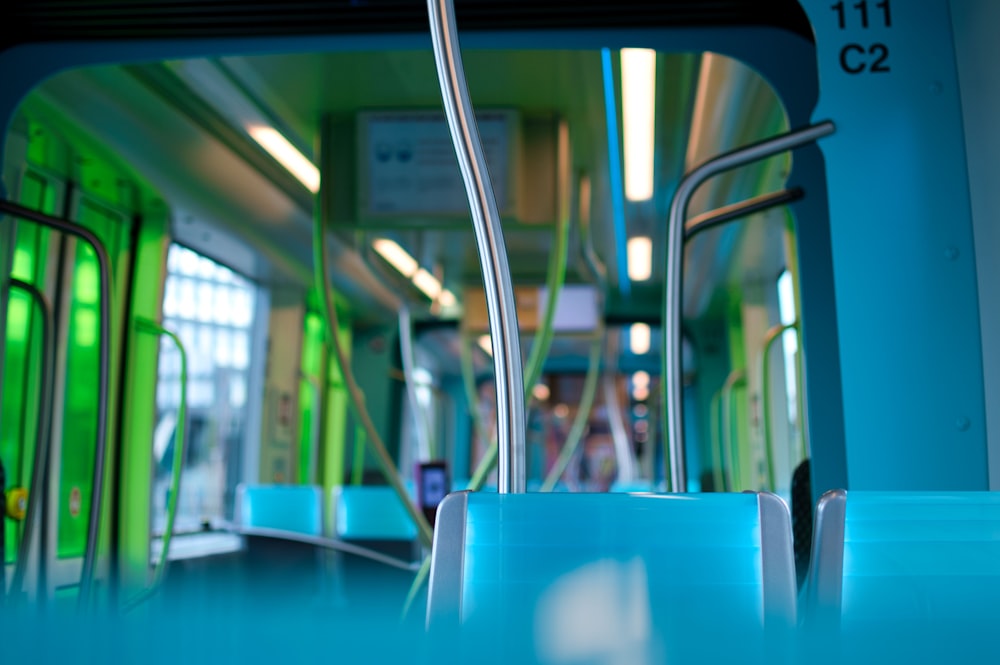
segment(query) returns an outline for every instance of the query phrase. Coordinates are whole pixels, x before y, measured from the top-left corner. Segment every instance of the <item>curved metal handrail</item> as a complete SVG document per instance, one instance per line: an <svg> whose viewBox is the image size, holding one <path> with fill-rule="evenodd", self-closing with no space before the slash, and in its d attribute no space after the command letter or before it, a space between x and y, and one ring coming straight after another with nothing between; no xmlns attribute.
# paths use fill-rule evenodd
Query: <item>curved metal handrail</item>
<svg viewBox="0 0 1000 665"><path fill-rule="evenodd" d="M804 191L800 188L797 187L764 194L702 213L686 221L684 227L684 241L688 242L702 232L720 225L775 207L797 201L804 197Z"/></svg>
<svg viewBox="0 0 1000 665"><path fill-rule="evenodd" d="M399 310L398 323L399 328L401 359L407 396L413 414L419 451L418 458L422 461L427 461L433 458L431 429L422 405L418 402L414 373L415 356L412 321L408 306L404 304Z"/></svg>
<svg viewBox="0 0 1000 665"><path fill-rule="evenodd" d="M484 281L491 336L494 342L494 368L497 387L498 440L504 451L500 456L498 491L502 493L524 493L525 487L525 405L519 335L513 290L498 209L466 82L459 44L453 3L449 0L428 0L428 12L436 65L445 111L469 200Z"/></svg>
<svg viewBox="0 0 1000 665"><path fill-rule="evenodd" d="M126 613L134 609L154 595L162 585L166 572L173 535L181 486L183 463L187 441L186 429L187 409L187 375L188 362L187 353L183 343L176 334L151 320L136 318L135 325L137 332L149 333L161 337L168 337L174 344L180 354L180 393L177 420L175 428L174 454L172 462L172 473L170 491L167 506L167 519L163 536L161 554L156 566L151 584L124 604L121 612Z"/></svg>
<svg viewBox="0 0 1000 665"><path fill-rule="evenodd" d="M770 371L769 354L775 341L781 337L786 330L798 330L798 322L793 322L788 324L778 324L769 329L765 334L762 341L762 350L760 356L761 395L762 427L764 439L769 487L770 491L775 491L776 485L776 475L774 467L774 452L771 428L772 430L770 407Z"/></svg>
<svg viewBox="0 0 1000 665"><path fill-rule="evenodd" d="M111 271L109 254L96 234L71 222L50 216L7 200L0 200L0 212L36 223L79 238L91 246L97 256L100 277L99 314L100 327L99 347L97 441L92 480L92 491L88 517L87 534L77 604L79 610L84 610L89 602L94 576L100 524L108 439L108 414L109 408Z"/></svg>
<svg viewBox="0 0 1000 665"><path fill-rule="evenodd" d="M741 368L735 368L728 376L720 392L722 424L722 443L723 453L729 464L728 470L727 487L728 491L734 491L736 487L735 479L738 463L735 447L732 440L732 428L733 424L732 411L733 406L732 393L737 386L746 386L746 371Z"/></svg>
<svg viewBox="0 0 1000 665"><path fill-rule="evenodd" d="M593 405L599 376L601 368L601 354L604 343L603 333L592 341L588 362L588 368L585 377L580 402L568 435L559 456L546 477L540 489L541 492L551 492L567 467L582 440Z"/></svg>
<svg viewBox="0 0 1000 665"><path fill-rule="evenodd" d="M689 173L681 181L671 203L668 221L666 283L663 313L663 379L666 385L663 407L667 427L665 463L670 466L665 471L672 491L683 491L687 485L685 462L683 425L681 299L682 295L681 281L683 268L684 220L690 199L700 185L715 175L810 143L830 134L836 129L833 123L826 121L802 129L793 131L725 153L706 162Z"/></svg>
<svg viewBox="0 0 1000 665"><path fill-rule="evenodd" d="M11 278L8 285L28 294L43 315L42 341L42 379L40 388L39 427L34 456L31 483L28 494L24 526L10 586L11 594L19 593L22 588L28 556L40 504L44 499L48 482L48 460L51 448L52 394L54 383L55 357L54 316L52 308L44 294L32 284ZM45 555L40 557L37 584L39 590L44 588L44 567Z"/></svg>

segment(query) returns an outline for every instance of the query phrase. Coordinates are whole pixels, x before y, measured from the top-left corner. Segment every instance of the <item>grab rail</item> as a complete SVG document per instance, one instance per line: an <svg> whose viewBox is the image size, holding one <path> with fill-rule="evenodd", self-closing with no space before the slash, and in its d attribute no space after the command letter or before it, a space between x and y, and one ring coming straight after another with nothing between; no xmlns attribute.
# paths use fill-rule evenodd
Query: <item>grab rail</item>
<svg viewBox="0 0 1000 665"><path fill-rule="evenodd" d="M768 209L797 201L804 197L804 191L800 188L797 187L764 194L702 213L686 221L684 227L684 241L687 242L702 232L715 227Z"/></svg>
<svg viewBox="0 0 1000 665"><path fill-rule="evenodd" d="M597 380L600 374L601 364L601 355L604 339L603 333L592 341L580 402L569 432L555 463L542 484L540 491L545 492L551 492L559 479L565 471L569 463L579 446L591 412L596 392Z"/></svg>
<svg viewBox="0 0 1000 665"><path fill-rule="evenodd" d="M36 442L31 481L28 493L24 526L10 586L11 594L19 593L22 588L27 561L40 503L45 498L48 481L48 461L51 445L51 432L55 359L54 315L50 304L44 294L32 284L13 278L8 281L10 287L15 288L28 294L42 314L42 360L39 417L39 429ZM45 555L39 558L38 590L44 588L45 572ZM40 533L44 534L45 530L41 528Z"/></svg>
<svg viewBox="0 0 1000 665"><path fill-rule="evenodd" d="M414 374L415 364L412 321L408 306L404 304L400 307L398 320L402 366L406 391L414 419L419 452L417 457L421 461L429 461L433 456L431 431L423 407L418 400Z"/></svg>
<svg viewBox="0 0 1000 665"><path fill-rule="evenodd" d="M136 331L169 338L177 348L180 358L180 394L175 435L171 483L167 508L167 519L162 540L162 548L154 574L152 583L145 589L129 600L122 609L123 613L129 612L153 596L161 586L167 570L170 547L172 540L181 486L182 470L187 441L186 430L187 408L187 371L188 363L187 354L183 343L177 335L154 321L138 318L135 322Z"/></svg>
<svg viewBox="0 0 1000 665"><path fill-rule="evenodd" d="M721 408L723 454L727 458L728 466L727 491L734 491L736 487L735 479L738 463L732 439L732 428L733 424L732 411L733 406L732 393L737 386L746 386L746 373L744 369L738 367L729 374L720 392Z"/></svg>
<svg viewBox="0 0 1000 665"><path fill-rule="evenodd" d="M663 406L667 427L665 464L669 465L665 472L670 481L670 490L676 492L685 490L687 486L684 445L683 422L681 315L684 231L684 219L690 199L699 186L715 175L813 142L832 133L836 129L832 122L827 121L784 134L725 153L706 162L689 173L682 179L672 200L668 219L666 284L663 313L663 375L666 386Z"/></svg>
<svg viewBox="0 0 1000 665"><path fill-rule="evenodd" d="M96 234L87 229L65 220L53 217L7 200L0 200L0 212L36 223L79 238L91 246L98 260L100 283L99 319L100 323L99 348L97 440L92 481L92 492L89 510L86 542L80 581L80 590L76 607L82 611L88 605L93 580L100 526L101 513L100 506L103 494L108 435L109 386L110 364L110 317L111 277L110 258L106 249Z"/></svg>
<svg viewBox="0 0 1000 665"><path fill-rule="evenodd" d="M798 330L798 322L775 325L766 332L762 341L762 350L760 355L761 369L760 374L762 383L761 388L762 427L765 444L769 489L773 492L776 487L776 476L774 466L774 454L771 427L770 398L770 365L768 361L770 351L775 341L781 337L788 330Z"/></svg>
<svg viewBox="0 0 1000 665"><path fill-rule="evenodd" d="M490 329L495 349L493 357L497 389L498 440L502 450L499 459L498 492L503 493L523 493L525 489L525 404L519 335L513 290L498 209L466 82L458 38L453 2L449 0L428 0L428 12L436 66L444 106L470 205L485 288Z"/></svg>

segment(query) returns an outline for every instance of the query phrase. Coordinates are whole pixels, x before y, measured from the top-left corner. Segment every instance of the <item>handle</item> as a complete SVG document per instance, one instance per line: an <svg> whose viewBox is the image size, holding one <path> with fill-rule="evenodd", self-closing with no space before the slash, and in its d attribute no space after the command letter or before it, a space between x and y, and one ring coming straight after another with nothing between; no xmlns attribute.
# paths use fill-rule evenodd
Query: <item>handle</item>
<svg viewBox="0 0 1000 665"><path fill-rule="evenodd" d="M42 381L40 389L39 431L36 443L31 482L28 495L24 527L10 586L11 594L19 592L22 588L30 545L34 537L34 530L40 505L47 493L48 461L51 445L51 432L55 358L54 317L51 305L43 293L32 284L11 278L9 286L27 293L42 314ZM44 555L39 560L38 590L44 589ZM44 535L44 527L40 532Z"/></svg>
<svg viewBox="0 0 1000 665"><path fill-rule="evenodd" d="M729 463L727 483L727 489L732 492L736 486L736 472L738 465L738 461L735 448L732 441L732 427L733 423L732 412L733 405L732 392L737 386L746 386L746 373L744 369L738 367L729 374L720 392L722 423L722 434L723 454Z"/></svg>
<svg viewBox="0 0 1000 665"><path fill-rule="evenodd" d="M186 444L187 390L187 355L184 345L177 335L153 321L137 317L135 324L137 332L169 337L179 352L181 362L180 373L180 397L175 435L175 441L170 492L167 508L167 518L160 557L155 570L152 583L126 603L122 611L129 612L154 595L162 584L168 564L169 554L175 523L181 485L182 470Z"/></svg>
<svg viewBox="0 0 1000 665"><path fill-rule="evenodd" d="M776 476L774 466L774 454L771 427L770 398L770 365L768 361L770 351L775 341L781 337L786 330L798 330L798 322L775 325L766 332L762 341L762 350L760 355L762 384L761 393L762 425L767 463L768 482L770 491L775 491L776 485Z"/></svg>
<svg viewBox="0 0 1000 665"><path fill-rule="evenodd" d="M6 200L0 200L0 212L36 223L79 238L92 247L98 260L100 279L99 320L100 324L99 345L97 441L92 480L92 492L88 518L87 536L80 581L80 590L76 605L79 611L85 610L89 602L93 582L100 523L108 439L109 378L110 368L110 316L111 278L110 259L106 249L96 234L71 222L50 216Z"/></svg>
<svg viewBox="0 0 1000 665"><path fill-rule="evenodd" d="M669 465L665 472L670 481L671 492L684 491L687 485L685 462L683 422L681 313L684 231L684 220L691 197L700 185L713 176L815 141L832 133L836 129L832 122L826 121L725 153L706 162L682 178L672 201L668 218L666 283L663 313L663 376L666 387L663 405L667 427L665 463Z"/></svg>

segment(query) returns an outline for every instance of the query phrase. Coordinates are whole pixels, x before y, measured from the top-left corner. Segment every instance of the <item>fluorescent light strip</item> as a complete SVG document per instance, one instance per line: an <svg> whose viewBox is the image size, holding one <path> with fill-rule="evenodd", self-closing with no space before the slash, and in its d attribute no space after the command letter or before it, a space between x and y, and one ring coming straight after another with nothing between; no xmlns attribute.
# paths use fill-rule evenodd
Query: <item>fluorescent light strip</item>
<svg viewBox="0 0 1000 665"><path fill-rule="evenodd" d="M441 285L439 281L424 268L420 268L411 278L412 283L430 299L434 300L441 294Z"/></svg>
<svg viewBox="0 0 1000 665"><path fill-rule="evenodd" d="M373 243L373 249L379 254L401 274L405 277L410 278L417 272L419 266L416 260L400 246L392 240L384 239L376 239Z"/></svg>
<svg viewBox="0 0 1000 665"><path fill-rule="evenodd" d="M249 134L256 141L277 161L307 188L313 194L318 193L320 185L320 173L317 167L288 141L285 137L272 127L252 124L246 127Z"/></svg>
<svg viewBox="0 0 1000 665"><path fill-rule="evenodd" d="M493 353L491 336L487 334L488 335L483 335L478 338L477 342L481 349L488 355L492 357Z"/></svg>
<svg viewBox="0 0 1000 665"><path fill-rule="evenodd" d="M648 49L621 49L623 135L625 170L625 196L632 201L645 201L652 198L653 187L655 117L656 51Z"/></svg>
<svg viewBox="0 0 1000 665"><path fill-rule="evenodd" d="M630 345L630 351L636 355L642 355L647 353L650 348L650 329L648 325L643 323L636 323L631 326L629 331Z"/></svg>
<svg viewBox="0 0 1000 665"><path fill-rule="evenodd" d="M629 239L627 246L627 254L629 278L634 281L644 281L650 279L652 267L652 258L651 253L652 247L650 238L646 236L638 236Z"/></svg>

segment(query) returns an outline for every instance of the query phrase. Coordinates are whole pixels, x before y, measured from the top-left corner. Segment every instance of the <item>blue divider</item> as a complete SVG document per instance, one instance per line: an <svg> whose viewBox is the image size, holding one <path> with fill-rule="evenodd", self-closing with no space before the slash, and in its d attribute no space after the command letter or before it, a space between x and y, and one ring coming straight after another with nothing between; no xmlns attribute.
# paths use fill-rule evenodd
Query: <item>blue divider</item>
<svg viewBox="0 0 1000 665"><path fill-rule="evenodd" d="M409 541L417 539L417 529L399 498L390 486L345 486L334 490L331 496L332 508L334 512L336 537L348 540L390 540Z"/></svg>
<svg viewBox="0 0 1000 665"><path fill-rule="evenodd" d="M237 490L237 522L240 527L276 529L315 536L321 536L323 532L322 507L322 491L319 487L296 485L251 485L241 484Z"/></svg>
<svg viewBox="0 0 1000 665"><path fill-rule="evenodd" d="M1000 645L994 637L995 626L1000 625L1000 493L978 492L859 492L829 492L821 501L817 511L813 566L809 583L810 615L835 637L842 659L873 662L889 657L918 662L990 657L992 663L1000 659Z"/></svg>
<svg viewBox="0 0 1000 665"><path fill-rule="evenodd" d="M431 627L442 625L434 613L460 618L463 633L471 632L499 650L504 659L581 662L610 650L630 662L661 662L665 659L754 662L767 661L764 623L787 631L794 623L795 586L788 510L774 497L767 498L767 528L762 517L765 507L754 494L652 495L604 494L542 494L498 495L463 493L449 496L439 513L429 611ZM465 522L457 535L454 522ZM459 599L445 597L458 591Z"/></svg>

